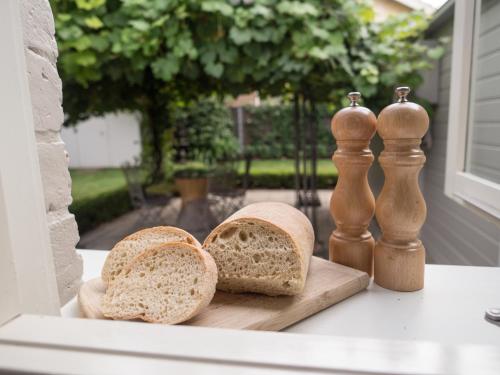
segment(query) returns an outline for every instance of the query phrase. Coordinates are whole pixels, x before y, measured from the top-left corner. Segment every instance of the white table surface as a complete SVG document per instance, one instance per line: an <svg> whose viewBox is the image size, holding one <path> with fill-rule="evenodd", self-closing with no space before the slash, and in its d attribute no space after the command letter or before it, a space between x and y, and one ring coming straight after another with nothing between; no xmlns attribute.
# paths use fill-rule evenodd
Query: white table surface
<svg viewBox="0 0 500 375"><path fill-rule="evenodd" d="M484 313L487 308L500 307L500 268L485 267L426 265L425 288L421 291L409 293L394 292L382 288L372 283L366 290L286 329L287 332L354 337L365 337L385 339L431 341L448 344L486 344L500 346L500 324L493 324L485 320ZM83 281L99 276L107 251L91 250L78 250L84 261ZM62 308L61 312L63 317L80 317L77 302L74 298Z"/></svg>

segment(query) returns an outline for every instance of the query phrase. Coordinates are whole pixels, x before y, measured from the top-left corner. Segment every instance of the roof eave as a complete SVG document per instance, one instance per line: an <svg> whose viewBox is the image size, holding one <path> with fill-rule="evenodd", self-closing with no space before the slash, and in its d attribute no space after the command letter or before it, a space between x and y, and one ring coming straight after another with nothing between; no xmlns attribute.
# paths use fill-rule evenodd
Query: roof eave
<svg viewBox="0 0 500 375"><path fill-rule="evenodd" d="M444 24L453 16L454 6L455 0L449 0L439 8L436 12L432 18L429 26L426 32L426 36L430 36Z"/></svg>

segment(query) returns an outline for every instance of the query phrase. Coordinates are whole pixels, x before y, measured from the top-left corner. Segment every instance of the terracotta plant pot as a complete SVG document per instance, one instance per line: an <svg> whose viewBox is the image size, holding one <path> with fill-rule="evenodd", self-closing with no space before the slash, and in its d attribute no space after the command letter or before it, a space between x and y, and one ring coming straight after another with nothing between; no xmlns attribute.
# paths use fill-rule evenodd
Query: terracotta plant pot
<svg viewBox="0 0 500 375"><path fill-rule="evenodd" d="M182 206L191 201L202 198L206 198L208 193L208 180L205 176L201 178L175 178L175 185L177 189L181 196Z"/></svg>

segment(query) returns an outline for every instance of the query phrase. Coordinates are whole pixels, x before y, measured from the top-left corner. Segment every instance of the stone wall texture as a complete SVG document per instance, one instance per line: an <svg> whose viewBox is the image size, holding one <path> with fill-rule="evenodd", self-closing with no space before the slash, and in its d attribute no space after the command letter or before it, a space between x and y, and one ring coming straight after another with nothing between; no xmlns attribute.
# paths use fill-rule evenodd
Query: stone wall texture
<svg viewBox="0 0 500 375"><path fill-rule="evenodd" d="M32 104L35 129L46 208L47 218L61 304L64 304L76 295L80 284L83 267L82 258L75 252L75 246L79 239L78 230L74 216L67 210L72 201L71 190L71 180L68 168L68 156L65 145L60 136L60 131L63 121L62 98L62 85L58 73L56 64L58 55L53 17L48 0L21 0L21 12L27 72Z"/></svg>

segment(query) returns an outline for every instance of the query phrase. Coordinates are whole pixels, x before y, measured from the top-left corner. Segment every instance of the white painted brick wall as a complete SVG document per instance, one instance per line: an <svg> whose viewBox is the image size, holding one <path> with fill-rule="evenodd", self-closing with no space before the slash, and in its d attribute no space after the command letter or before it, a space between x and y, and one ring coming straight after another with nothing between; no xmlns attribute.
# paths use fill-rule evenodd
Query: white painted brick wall
<svg viewBox="0 0 500 375"><path fill-rule="evenodd" d="M55 131L59 131L64 120L63 113L61 106L62 96L62 84L55 66L52 65L46 58L39 55L27 48L26 53L26 61L28 72L28 79L31 96L31 101L33 109L34 123L36 131L44 131L48 130Z"/></svg>
<svg viewBox="0 0 500 375"><path fill-rule="evenodd" d="M64 143L61 139L59 134L63 120L62 99L62 87L56 66L58 51L54 35L55 31L53 17L48 0L21 0L24 43L34 121L47 214L47 219L54 259L59 292L61 303L64 304L76 294L80 285L83 268L81 257L75 252L75 246L79 239L77 224L73 215L68 212L68 207L72 200L71 195L71 180L68 169L68 158Z"/></svg>
<svg viewBox="0 0 500 375"><path fill-rule="evenodd" d="M57 210L68 207L72 202L71 193L71 179L68 170L68 158L66 152L64 143L60 141L56 143L41 143L37 136L37 142L40 166L45 199L45 206L48 212Z"/></svg>

